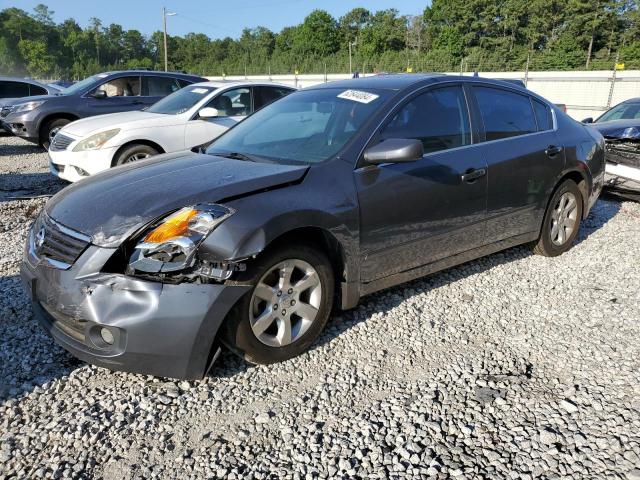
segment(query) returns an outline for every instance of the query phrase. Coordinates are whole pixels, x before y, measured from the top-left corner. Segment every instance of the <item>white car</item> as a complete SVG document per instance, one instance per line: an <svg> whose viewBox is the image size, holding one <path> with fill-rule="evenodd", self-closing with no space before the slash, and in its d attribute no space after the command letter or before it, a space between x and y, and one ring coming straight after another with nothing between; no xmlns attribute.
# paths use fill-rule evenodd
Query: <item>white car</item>
<svg viewBox="0 0 640 480"><path fill-rule="evenodd" d="M222 82L204 82L187 86L162 99L144 111L134 111L95 116L75 121L63 127L53 139L49 148L50 169L53 174L68 181L73 182L113 167L161 153L169 153L193 148L211 141L255 110L295 90L290 86L272 83Z"/></svg>

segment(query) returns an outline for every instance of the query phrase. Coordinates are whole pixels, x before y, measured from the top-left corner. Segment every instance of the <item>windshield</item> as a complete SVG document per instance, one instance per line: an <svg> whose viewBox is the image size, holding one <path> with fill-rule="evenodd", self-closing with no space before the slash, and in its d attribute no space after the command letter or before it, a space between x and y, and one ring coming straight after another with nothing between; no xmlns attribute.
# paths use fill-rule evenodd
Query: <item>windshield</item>
<svg viewBox="0 0 640 480"><path fill-rule="evenodd" d="M267 106L237 125L211 144L206 151L210 154L234 153L250 157L261 157L275 162L308 164L325 161L337 153L350 140L363 124L384 102L392 93L384 90L355 90L332 88L294 92Z"/></svg>
<svg viewBox="0 0 640 480"><path fill-rule="evenodd" d="M190 86L181 89L171 94L160 100L147 109L148 112L172 115L178 115L187 111L203 99L210 93L214 91L214 87Z"/></svg>
<svg viewBox="0 0 640 480"><path fill-rule="evenodd" d="M597 119L597 122L602 122L625 119L640 119L640 103L624 103L612 108Z"/></svg>
<svg viewBox="0 0 640 480"><path fill-rule="evenodd" d="M62 93L67 95L71 95L83 92L86 88L92 85L103 78L107 77L104 75L93 75L95 76L88 77L78 82L63 90Z"/></svg>

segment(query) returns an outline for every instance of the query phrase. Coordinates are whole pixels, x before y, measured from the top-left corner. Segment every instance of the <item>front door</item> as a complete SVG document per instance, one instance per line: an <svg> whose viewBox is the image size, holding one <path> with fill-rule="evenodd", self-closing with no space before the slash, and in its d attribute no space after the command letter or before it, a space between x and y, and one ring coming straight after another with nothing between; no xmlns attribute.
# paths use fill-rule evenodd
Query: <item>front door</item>
<svg viewBox="0 0 640 480"><path fill-rule="evenodd" d="M415 162L362 167L356 170L355 177L360 207L361 281L368 282L424 265L481 246L484 240L487 187L486 164L481 154L474 145L468 106L463 88L459 85L430 89L417 94L400 106L374 142L392 138L414 138L423 141L425 153L423 158Z"/></svg>
<svg viewBox="0 0 640 480"><path fill-rule="evenodd" d="M87 94L84 104L85 116L89 116L121 112L126 111L141 110L145 105L140 95L141 91L141 87L140 76L136 75L134 76L125 76L114 78L98 86L94 91ZM104 97L98 99L93 95L98 91L105 91Z"/></svg>
<svg viewBox="0 0 640 480"><path fill-rule="evenodd" d="M214 118L201 118L197 115L191 120L187 124L185 131L185 144L186 148L190 148L207 143L213 140L237 123L243 119L252 112L251 90L247 87L242 87L225 91L216 96L206 105L202 108L209 107L218 109L218 116Z"/></svg>

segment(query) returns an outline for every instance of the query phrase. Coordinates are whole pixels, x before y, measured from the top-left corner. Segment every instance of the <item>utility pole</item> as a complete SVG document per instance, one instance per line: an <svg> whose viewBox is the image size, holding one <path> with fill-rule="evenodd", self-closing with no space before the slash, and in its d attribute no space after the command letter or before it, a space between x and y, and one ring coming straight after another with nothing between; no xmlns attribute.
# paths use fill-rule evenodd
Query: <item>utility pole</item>
<svg viewBox="0 0 640 480"><path fill-rule="evenodd" d="M163 7L162 10L163 21L164 41L164 59L165 71L168 71L168 63L167 42L167 33L166 16L174 16L177 14L172 12L167 12L166 7Z"/></svg>
<svg viewBox="0 0 640 480"><path fill-rule="evenodd" d="M356 45L357 43L357 36L356 38L353 42L349 41L348 45L349 49L349 68L350 74L353 74L352 65L352 47Z"/></svg>

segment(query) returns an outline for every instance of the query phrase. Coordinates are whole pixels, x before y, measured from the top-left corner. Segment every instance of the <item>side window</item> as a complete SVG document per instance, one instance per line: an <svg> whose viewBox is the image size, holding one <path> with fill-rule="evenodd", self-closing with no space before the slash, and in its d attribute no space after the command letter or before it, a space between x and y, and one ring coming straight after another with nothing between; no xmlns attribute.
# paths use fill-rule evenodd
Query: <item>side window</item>
<svg viewBox="0 0 640 480"><path fill-rule="evenodd" d="M180 88L184 88L184 87L192 84L193 82L187 80L181 79L176 79L180 87Z"/></svg>
<svg viewBox="0 0 640 480"><path fill-rule="evenodd" d="M553 129L553 120L551 110L543 103L535 99L532 99L532 103L534 108L536 119L537 119L538 131L545 131Z"/></svg>
<svg viewBox="0 0 640 480"><path fill-rule="evenodd" d="M382 132L382 138L412 138L421 140L423 144L425 153L440 151L471 144L470 122L464 93L461 86L439 88L423 93L411 100L398 111Z"/></svg>
<svg viewBox="0 0 640 480"><path fill-rule="evenodd" d="M488 87L473 87L478 102L486 134L487 141L513 137L532 133L538 131L530 100L528 96L500 89Z"/></svg>
<svg viewBox="0 0 640 480"><path fill-rule="evenodd" d="M245 116L251 113L251 93L249 88L236 88L222 93L215 97L206 107L212 107L217 109L219 113L218 117L235 116Z"/></svg>
<svg viewBox="0 0 640 480"><path fill-rule="evenodd" d="M48 93L46 89L37 85L30 85L30 96L41 95L45 95Z"/></svg>
<svg viewBox="0 0 640 480"><path fill-rule="evenodd" d="M257 110L271 103L276 100L285 96L293 91L285 88L277 87L259 86L254 88L254 109Z"/></svg>
<svg viewBox="0 0 640 480"><path fill-rule="evenodd" d="M101 90L106 92L107 97L136 96L140 95L140 76L131 76L129 77L121 77L113 79L97 87L96 91Z"/></svg>
<svg viewBox="0 0 640 480"><path fill-rule="evenodd" d="M29 87L27 83L21 82L5 81L7 82L0 82L0 98L24 97L29 95Z"/></svg>
<svg viewBox="0 0 640 480"><path fill-rule="evenodd" d="M142 76L142 96L151 96L164 97L180 89L180 87L176 79L168 77L152 76Z"/></svg>

